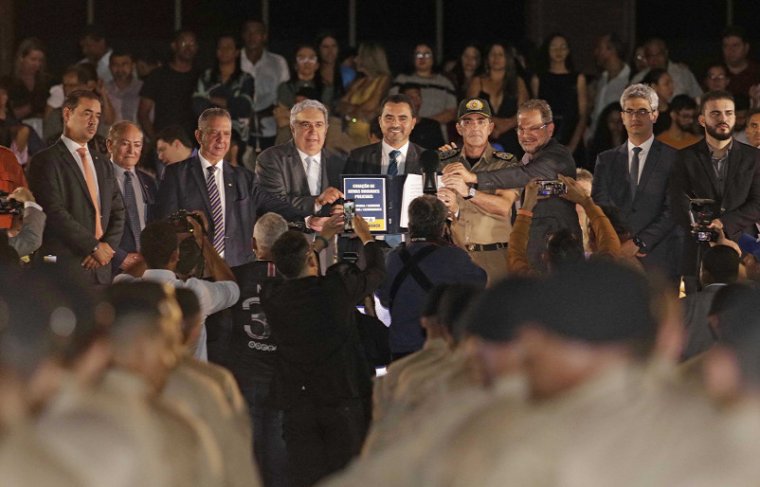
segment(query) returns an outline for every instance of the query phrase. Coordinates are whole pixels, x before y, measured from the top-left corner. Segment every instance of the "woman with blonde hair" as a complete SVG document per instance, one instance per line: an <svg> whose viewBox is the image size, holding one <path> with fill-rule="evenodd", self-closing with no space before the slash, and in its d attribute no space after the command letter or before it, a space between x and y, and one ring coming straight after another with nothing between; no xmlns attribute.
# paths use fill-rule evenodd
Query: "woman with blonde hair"
<svg viewBox="0 0 760 487"><path fill-rule="evenodd" d="M346 133L356 147L368 144L369 128L371 119L377 116L380 104L387 93L390 86L390 72L385 51L381 45L367 42L360 45L356 59L357 70L361 76L352 83L338 104L337 110L339 115L343 117Z"/></svg>

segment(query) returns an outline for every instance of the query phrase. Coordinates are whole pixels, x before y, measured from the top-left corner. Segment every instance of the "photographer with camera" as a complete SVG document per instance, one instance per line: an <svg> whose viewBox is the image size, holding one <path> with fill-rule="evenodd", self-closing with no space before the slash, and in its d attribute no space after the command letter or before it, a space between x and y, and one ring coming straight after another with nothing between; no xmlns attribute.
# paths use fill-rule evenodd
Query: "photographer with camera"
<svg viewBox="0 0 760 487"><path fill-rule="evenodd" d="M673 165L670 181L670 194L674 219L685 233L682 258L682 272L687 294L697 290L697 272L700 267L701 255L708 247L705 233L712 229L723 228L727 237L736 242L743 233L757 235L755 223L760 221L760 150L747 145L735 142L732 136L736 120L734 99L730 93L723 91L713 91L703 94L699 122L705 131L705 139L693 145L679 151ZM701 202L693 203L695 199L710 200Z"/></svg>
<svg viewBox="0 0 760 487"><path fill-rule="evenodd" d="M583 207L590 222L589 243L594 255L605 255L621 259L621 241L615 228L608 217L581 185L572 178L559 175L559 179L567 190L559 197ZM518 212L510 238L508 250L508 272L512 275L534 276L542 273L541 269L533 266L528 257L528 241L533 218L533 211L539 200L552 196L539 196L540 185L538 180L533 180L525 186L523 206ZM552 272L565 265L584 260L585 256L581 236L563 229L549 236L543 255L547 269ZM641 267L636 260L633 265Z"/></svg>
<svg viewBox="0 0 760 487"><path fill-rule="evenodd" d="M356 234L364 245L365 269L338 264L329 268L324 276L320 276L317 252L325 248L326 244L343 226L342 214L330 218L312 246L302 232L287 231L272 246L271 252L275 265L286 279L266 283L261 293L261 302L277 347L277 358L272 387L274 392L273 403L283 410L283 433L288 455L289 485L313 485L321 478L344 467L360 450L366 431L370 414L367 408L372 387L366 357L363 350L354 313L356 304L380 285L385 275L382 248L374 240L364 219L357 213L352 222Z"/></svg>
<svg viewBox="0 0 760 487"><path fill-rule="evenodd" d="M444 176L458 176L478 191L501 189L521 189L533 179L556 180L558 175L575 176L576 168L572 155L568 149L552 138L554 127L551 108L545 100L533 99L520 105L517 114L518 125L517 130L518 140L525 153L520 163L511 164L504 168L476 173L468 170L462 163L449 164L443 169ZM574 205L562 198L548 198L538 202L528 244L528 253L531 265L537 268L543 268L542 256L545 246L545 235L564 229L575 235L581 235L577 214Z"/></svg>
<svg viewBox="0 0 760 487"><path fill-rule="evenodd" d="M207 316L233 306L239 298L240 292L233 273L228 265L211 244L204 230L206 224L204 215L200 211L190 214L184 213L180 215L184 220L175 217L173 222L162 220L150 223L142 230L140 237L141 256L144 262L131 267L126 274L120 274L114 278L114 282L141 280L170 284L175 287L184 287L193 290L199 298L204 322ZM193 243L201 253L203 266L211 281L194 277L180 278L178 268L180 261L180 241L184 247L187 243ZM204 323L194 356L202 360L207 360L206 329ZM188 268L197 269L196 263L192 263Z"/></svg>
<svg viewBox="0 0 760 487"><path fill-rule="evenodd" d="M0 214L9 214L13 217L11 227L6 230L9 245L17 252L18 256L22 258L36 251L42 244L42 236L44 231L46 216L41 207L37 204L33 195L26 187L20 186L6 196L0 196Z"/></svg>

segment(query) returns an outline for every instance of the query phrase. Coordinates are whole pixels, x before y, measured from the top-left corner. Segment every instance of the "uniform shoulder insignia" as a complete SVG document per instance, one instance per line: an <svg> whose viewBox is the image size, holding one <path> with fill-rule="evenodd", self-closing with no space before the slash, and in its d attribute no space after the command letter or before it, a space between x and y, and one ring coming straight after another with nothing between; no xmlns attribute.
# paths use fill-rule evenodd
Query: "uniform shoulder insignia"
<svg viewBox="0 0 760 487"><path fill-rule="evenodd" d="M452 158L460 154L461 150L461 148L455 148L445 151L438 151L439 157L441 161Z"/></svg>
<svg viewBox="0 0 760 487"><path fill-rule="evenodd" d="M515 156L513 154L501 151L497 151L499 152L494 152L494 157L506 161L513 161L515 160Z"/></svg>

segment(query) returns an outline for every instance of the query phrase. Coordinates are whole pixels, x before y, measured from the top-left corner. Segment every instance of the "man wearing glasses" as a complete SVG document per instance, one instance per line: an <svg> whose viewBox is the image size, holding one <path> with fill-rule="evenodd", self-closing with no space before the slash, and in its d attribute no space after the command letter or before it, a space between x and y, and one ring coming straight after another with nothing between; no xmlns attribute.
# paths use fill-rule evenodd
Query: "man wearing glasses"
<svg viewBox="0 0 760 487"><path fill-rule="evenodd" d="M510 215L513 203L520 196L516 189L501 189L479 190L466 184L462 176L447 173L444 177L445 186L439 189L438 198L447 206L452 223L451 228L454 242L468 252L473 261L487 272L489 286L507 273L507 246L511 229ZM500 169L519 163L512 154L495 151L487 140L494 127L491 108L487 101L479 98L468 98L459 104L456 128L464 140L461 149L451 144L452 149L441 153L442 166L458 163L468 170L477 173Z"/></svg>
<svg viewBox="0 0 760 487"><path fill-rule="evenodd" d="M307 99L292 106L290 118L290 126L293 136L292 140L265 150L258 156L256 168L256 179L264 190L288 201L305 215L309 215L319 212L323 206L332 204L344 194L338 189L344 162L338 155L324 148L325 138L328 126L328 116L326 107L319 101Z"/></svg>
<svg viewBox="0 0 760 487"><path fill-rule="evenodd" d="M623 122L628 134L628 140L620 146L601 153L597 158L592 189L593 200L596 204L619 209L632 235L632 239L621 242L621 250L629 257L637 256L646 270L656 269L673 282L678 281L679 242L671 216L670 200L667 193L671 167L676 156L676 150L654 138L653 126L657 119L658 96L652 88L643 84L634 84L625 89L620 99Z"/></svg>
<svg viewBox="0 0 760 487"><path fill-rule="evenodd" d="M670 191L674 221L684 229L685 235L683 249L683 274L688 292L696 287L699 249L706 247L707 243L697 241L696 236L688 235L694 225L690 218L689 198L713 199L710 227L724 233L727 238L737 242L742 233L757 235L755 223L760 220L760 150L745 144L735 142L732 136L735 123L735 108L733 96L727 91L712 91L703 95L699 123L705 130L705 139L678 152L673 165L670 184Z"/></svg>
<svg viewBox="0 0 760 487"><path fill-rule="evenodd" d="M548 180L556 180L559 173L572 178L576 173L576 165L569 150L552 138L554 128L551 108L544 100L532 99L521 104L517 112L518 121L517 130L518 140L525 153L521 161L496 170L483 172L471 172L460 162L449 164L444 169L444 176L459 176L466 184L475 188L475 192L503 189L520 189L533 179ZM545 269L542 257L548 236L562 229L567 229L580 238L581 232L574 204L562 198L550 197L539 201L531 215L533 219L528 244L528 253L531 264L538 269Z"/></svg>

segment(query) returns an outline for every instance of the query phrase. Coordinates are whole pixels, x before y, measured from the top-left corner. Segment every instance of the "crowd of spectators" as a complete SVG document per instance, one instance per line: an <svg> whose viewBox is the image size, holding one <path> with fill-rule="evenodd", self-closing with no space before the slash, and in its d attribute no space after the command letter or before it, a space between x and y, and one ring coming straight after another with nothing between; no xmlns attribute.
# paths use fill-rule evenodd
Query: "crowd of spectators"
<svg viewBox="0 0 760 487"><path fill-rule="evenodd" d="M521 53L510 43L468 44L454 61L438 67L432 44L419 41L409 52L411 71L393 76L382 44L367 42L343 52L335 35L322 31L313 43L299 43L289 59L268 50L269 26L251 19L237 32L219 36L212 66L198 66L199 37L188 29L176 32L166 64L138 58L127 46L112 47L103 32L91 25L79 38L83 57L54 81L45 69L46 47L36 38L21 41L12 71L0 83L0 485L96 486L523 485L749 485L757 479L760 323L760 65L749 58L749 40L741 28L728 28L721 39L723 57L697 78L686 64L671 60L665 40L649 39L628 64L626 48L614 33L598 38L593 53L600 72L589 76L575 69L567 36L553 32L535 53ZM406 222L395 233L370 231L374 222L350 211L343 175L384 177L388 184L423 181L401 212L395 199L387 206Z"/></svg>

